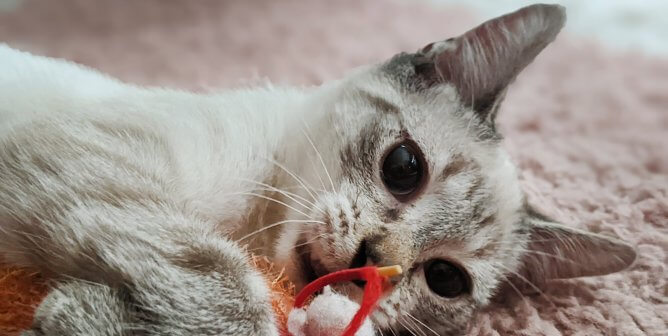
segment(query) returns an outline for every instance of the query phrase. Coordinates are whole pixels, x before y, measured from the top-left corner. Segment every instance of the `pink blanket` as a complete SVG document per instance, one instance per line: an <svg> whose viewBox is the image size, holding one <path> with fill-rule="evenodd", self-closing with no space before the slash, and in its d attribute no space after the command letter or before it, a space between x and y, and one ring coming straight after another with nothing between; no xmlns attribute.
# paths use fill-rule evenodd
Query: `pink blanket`
<svg viewBox="0 0 668 336"><path fill-rule="evenodd" d="M564 223L619 237L638 246L639 258L629 271L609 276L555 282L540 296L524 297L488 308L476 321L471 334L490 335L666 335L668 316L667 255L668 239L668 59L607 51L592 41L584 41L563 34L520 77L509 94L500 117L506 145L521 168L524 187L535 205ZM92 66L127 81L198 89L235 86L268 78L275 82L310 84L337 77L353 66L383 59L401 50L412 51L426 43L458 34L480 22L464 8L431 9L404 2L343 0L339 1L258 0L248 1L184 1L134 0L98 1L88 0L42 1L34 0L0 14L0 41L40 54L62 57Z"/></svg>

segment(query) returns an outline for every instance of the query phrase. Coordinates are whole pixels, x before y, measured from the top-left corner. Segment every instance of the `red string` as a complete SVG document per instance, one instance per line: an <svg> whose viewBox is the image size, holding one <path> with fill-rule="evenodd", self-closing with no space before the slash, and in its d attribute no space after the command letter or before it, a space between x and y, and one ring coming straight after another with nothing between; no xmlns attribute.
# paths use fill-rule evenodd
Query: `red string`
<svg viewBox="0 0 668 336"><path fill-rule="evenodd" d="M355 280L365 280L366 282L362 301L359 309L343 332L342 336L354 336L359 329L366 318L375 307L378 301L382 295L385 278L379 274L376 266L367 266L359 268L342 270L328 274L317 279L305 286L295 298L295 308L301 308L310 296L324 287L333 283Z"/></svg>

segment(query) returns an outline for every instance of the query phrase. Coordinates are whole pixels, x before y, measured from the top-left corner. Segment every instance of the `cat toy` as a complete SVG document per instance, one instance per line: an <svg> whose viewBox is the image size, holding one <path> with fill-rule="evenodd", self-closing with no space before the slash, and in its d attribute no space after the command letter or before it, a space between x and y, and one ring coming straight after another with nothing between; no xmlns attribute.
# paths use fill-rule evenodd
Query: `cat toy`
<svg viewBox="0 0 668 336"><path fill-rule="evenodd" d="M293 284L265 257L253 256L251 260L252 264L263 273L272 293L272 304L281 336L359 336L373 335L373 328L367 318L390 285L389 279L402 273L400 266L383 267L367 266L359 268L347 269L325 275L308 284L295 297ZM21 331L30 327L35 308L48 293L47 279L35 272L8 266L0 267L0 335L17 335ZM331 290L328 285L354 280L365 281L363 297L359 306L346 297ZM351 313L356 310L355 314L350 318ZM322 293L314 296L317 291Z"/></svg>
<svg viewBox="0 0 668 336"><path fill-rule="evenodd" d="M323 325L311 326L306 326L300 310L305 304L307 299L316 292L321 290L325 287L334 283L356 280L360 280L365 282L363 297L359 308L349 323L345 328L341 336L355 336L365 321L368 316L373 310L385 291L390 285L389 278L401 274L402 270L400 266L389 266L385 267L368 266L360 268L346 269L325 275L315 280L304 287L296 297L294 304L295 309L290 314L288 321L288 335L293 336L307 336L315 333L312 329L322 329ZM373 330L368 323L365 334L373 335ZM326 307L336 307L336 305L328 305L320 304ZM323 297L335 295L330 292ZM313 301L312 305L317 303ZM319 335L323 332L317 332Z"/></svg>

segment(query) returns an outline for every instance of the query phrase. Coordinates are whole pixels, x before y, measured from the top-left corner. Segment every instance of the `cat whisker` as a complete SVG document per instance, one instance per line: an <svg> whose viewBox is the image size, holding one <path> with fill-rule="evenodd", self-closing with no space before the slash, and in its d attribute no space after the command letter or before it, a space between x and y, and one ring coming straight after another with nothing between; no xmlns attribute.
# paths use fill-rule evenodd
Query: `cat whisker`
<svg viewBox="0 0 668 336"><path fill-rule="evenodd" d="M392 320L385 309L381 302L376 308L375 312L369 317L374 324L378 325L380 323L378 323L376 315L383 315L383 316L387 321L391 321ZM396 334L392 328L388 323L388 327L394 336L396 336ZM379 335L383 336L386 335L378 326L379 334Z"/></svg>
<svg viewBox="0 0 668 336"><path fill-rule="evenodd" d="M288 186L283 188L284 190L288 190L301 189L301 190L306 189L302 186L298 185L291 185L293 186ZM320 188L312 188L312 191L327 192L327 190Z"/></svg>
<svg viewBox="0 0 668 336"><path fill-rule="evenodd" d="M413 331L416 331L417 334L418 332L420 336L427 336L426 334L419 325L417 325L414 321L410 320L404 318L404 321L411 326Z"/></svg>
<svg viewBox="0 0 668 336"><path fill-rule="evenodd" d="M320 173L319 169L317 169L316 165L313 159L312 155L307 155L309 159L309 162L313 171L316 175L317 176L320 183L323 191L327 192L326 189L327 189ZM308 136L307 138L305 133L303 128L302 127L302 132L308 140Z"/></svg>
<svg viewBox="0 0 668 336"><path fill-rule="evenodd" d="M316 153L325 172L328 178L332 189L331 190L333 193L336 189L333 182L333 181L329 172L325 164L322 156L320 152L316 147L314 143L308 133L309 133L309 128L305 121L303 120L302 119L303 126L304 124L305 129L302 129L302 131L306 137L306 138L313 148Z"/></svg>
<svg viewBox="0 0 668 336"><path fill-rule="evenodd" d="M533 283L517 272L510 269L501 264L496 265L504 269L508 272L516 276L521 280L527 284L534 290L538 292L544 299L550 303L553 308L556 308L556 306L552 300L537 286Z"/></svg>
<svg viewBox="0 0 668 336"><path fill-rule="evenodd" d="M418 319L408 312L406 312L407 316L408 316L415 321L420 324L435 335L437 336L441 336L438 333L428 326Z"/></svg>
<svg viewBox="0 0 668 336"><path fill-rule="evenodd" d="M309 207L299 201L299 200L303 201L307 203L314 208L318 210L324 214L324 211L313 202L309 200L302 196L295 193L280 189L269 184L249 179L237 178L237 180L243 181L257 184L270 190L266 191L274 191L279 193L287 197L307 209L309 209Z"/></svg>
<svg viewBox="0 0 668 336"><path fill-rule="evenodd" d="M294 207L289 205L286 203L268 196L260 194L248 192L240 192L236 193L232 193L227 195L243 195L256 197L264 199L285 206L285 207L294 211L302 215L307 218L310 218L310 216Z"/></svg>
<svg viewBox="0 0 668 336"><path fill-rule="evenodd" d="M389 329L393 336L397 336L396 332L395 331L392 327L393 326L388 326Z"/></svg>
<svg viewBox="0 0 668 336"><path fill-rule="evenodd" d="M280 190L276 190L277 188L262 187L258 187L250 191L252 191L275 192L280 194L293 201L298 205L302 207L307 211L313 209L323 214L325 214L323 210L321 208L317 207L310 207L297 199L289 194L295 195L297 194L287 192Z"/></svg>
<svg viewBox="0 0 668 336"><path fill-rule="evenodd" d="M583 264L575 261L555 254L551 254L546 252L538 251L523 249L497 249L497 251L516 252L518 252L528 254L538 255L552 258L579 266L585 267L586 265Z"/></svg>
<svg viewBox="0 0 668 336"><path fill-rule="evenodd" d="M290 250L294 250L298 248L299 247L311 244L313 243L320 238L324 237L325 235L326 234L321 234L314 237L307 241L295 245L290 248ZM251 252L252 252L256 250L261 249L261 247L259 247L248 251ZM305 251L301 253L307 253L307 251ZM302 233L305 232L307 231L302 231ZM300 256L304 254L299 254Z"/></svg>
<svg viewBox="0 0 668 336"><path fill-rule="evenodd" d="M499 251L516 252L534 254L538 255L542 255L554 258L558 260L568 262L576 265L585 267L586 265L577 262L571 259L562 256L541 251L531 250L524 248L519 248L515 249L511 248L512 249L498 249ZM563 238L544 239L536 240L532 240L532 242L552 242L558 240L563 244L565 244L565 241L577 241L579 240L567 237L561 237ZM496 242L489 245L487 247L498 246L504 243L502 242ZM575 245L567 244L573 246L575 252ZM582 246L579 248L584 249Z"/></svg>
<svg viewBox="0 0 668 336"><path fill-rule="evenodd" d="M314 237L307 241L300 243L301 244L297 244L292 248L295 248L311 244L321 238L325 236L325 234L321 234Z"/></svg>
<svg viewBox="0 0 668 336"><path fill-rule="evenodd" d="M405 318L402 317L404 316L400 316L397 318L402 318L405 323L406 323L405 326L408 327L410 326L411 328L410 329L415 335L424 336L424 332L417 327L414 322Z"/></svg>
<svg viewBox="0 0 668 336"><path fill-rule="evenodd" d="M415 332L404 323L402 321L400 316L398 316L397 321L401 326L413 336L418 336Z"/></svg>
<svg viewBox="0 0 668 336"><path fill-rule="evenodd" d="M291 249L288 250L293 250L297 248L298 247L308 245L312 243L318 239L323 237L325 236L324 232L323 234L316 235L316 236L309 240L296 245L289 248ZM257 248L250 249L247 251L252 252L262 249L264 247L255 247ZM297 230L296 233L299 234L310 232L311 231L305 230Z"/></svg>
<svg viewBox="0 0 668 336"><path fill-rule="evenodd" d="M313 188L307 182L300 178L286 167L282 164L272 158L262 157L266 160L275 165L286 173L291 177L304 188L304 189L311 197L313 201L317 201L317 198L313 192Z"/></svg>
<svg viewBox="0 0 668 336"><path fill-rule="evenodd" d="M289 249L291 250L295 250L300 247L303 246L309 245L313 243L319 239L325 236L325 234L319 234L307 241L296 244ZM304 253L308 253L308 251L303 251L299 253L300 256L304 254Z"/></svg>
<svg viewBox="0 0 668 336"><path fill-rule="evenodd" d="M400 314L399 316L398 314L397 319L405 329L409 331L413 335L418 336L419 330L415 329L415 326L408 320L404 318ZM421 332L419 336L423 336Z"/></svg>
<svg viewBox="0 0 668 336"><path fill-rule="evenodd" d="M512 282L508 277L506 274L501 273L497 273L497 274L503 276L501 277L505 278L506 282L519 296L520 297L524 300L526 299L525 295L521 293L521 292L516 286L512 284Z"/></svg>
<svg viewBox="0 0 668 336"><path fill-rule="evenodd" d="M271 224L263 227L240 238L236 241L240 242L248 238L265 231L270 229L284 224L293 223L306 223L327 224L321 221L311 220L306 219L304 220L293 219L291 220L284 220L277 222Z"/></svg>

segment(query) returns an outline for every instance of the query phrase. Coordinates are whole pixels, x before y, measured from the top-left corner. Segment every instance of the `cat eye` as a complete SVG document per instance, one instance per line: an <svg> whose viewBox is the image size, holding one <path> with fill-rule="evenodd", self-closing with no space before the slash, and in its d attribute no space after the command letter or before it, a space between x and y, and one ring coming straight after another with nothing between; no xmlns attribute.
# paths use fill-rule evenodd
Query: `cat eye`
<svg viewBox="0 0 668 336"><path fill-rule="evenodd" d="M447 261L438 259L428 263L424 269L426 281L428 286L433 292L442 297L449 298L453 298L458 296L468 290L468 286L466 276L459 267Z"/></svg>
<svg viewBox="0 0 668 336"><path fill-rule="evenodd" d="M392 149L386 156L382 165L381 177L389 191L398 198L404 198L417 190L421 183L424 174L422 162L418 152L413 145L406 143L402 143Z"/></svg>

